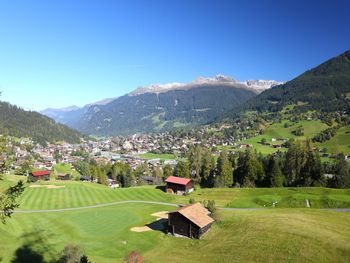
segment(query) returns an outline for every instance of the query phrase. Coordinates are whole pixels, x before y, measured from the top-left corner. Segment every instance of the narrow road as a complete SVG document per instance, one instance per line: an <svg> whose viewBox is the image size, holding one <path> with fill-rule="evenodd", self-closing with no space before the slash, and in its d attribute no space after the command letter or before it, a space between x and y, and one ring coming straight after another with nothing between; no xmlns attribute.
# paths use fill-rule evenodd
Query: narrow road
<svg viewBox="0 0 350 263"><path fill-rule="evenodd" d="M120 201L109 203L99 204L95 205L78 207L70 208L55 209L37 210L15 210L14 213L44 213L59 212L74 211L88 209L96 208L105 207L121 204L133 203L150 204L164 205L176 207L180 207L182 205L178 204L163 202L150 201L134 200L129 200L127 201ZM268 209L270 208L234 208L218 207L219 209L231 211L259 211ZM340 212L350 212L350 208L332 208L334 209L328 208L330 209L321 209L324 210L328 210Z"/></svg>

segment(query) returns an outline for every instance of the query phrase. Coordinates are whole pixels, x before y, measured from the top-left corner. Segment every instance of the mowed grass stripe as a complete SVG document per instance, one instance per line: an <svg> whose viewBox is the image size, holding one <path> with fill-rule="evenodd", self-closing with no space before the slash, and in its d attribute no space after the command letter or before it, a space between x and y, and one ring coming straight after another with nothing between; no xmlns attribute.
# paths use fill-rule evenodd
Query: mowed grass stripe
<svg viewBox="0 0 350 263"><path fill-rule="evenodd" d="M22 196L21 196L19 200L20 206L20 208L31 208L35 199L35 196L32 192L31 194L31 190L27 188L24 192Z"/></svg>
<svg viewBox="0 0 350 263"><path fill-rule="evenodd" d="M100 195L103 200L105 200L102 202L110 202L114 199L112 198L111 197L111 193L109 188L108 188L104 190L101 189L100 191Z"/></svg>
<svg viewBox="0 0 350 263"><path fill-rule="evenodd" d="M94 200L92 196L89 192L89 189L87 187L83 186L80 188L82 188L84 197L85 197L86 203L88 205L92 205L94 204Z"/></svg>
<svg viewBox="0 0 350 263"><path fill-rule="evenodd" d="M101 195L99 190L97 189L92 188L90 189L89 190L89 191L94 201L94 204L97 204L104 203L103 197Z"/></svg>
<svg viewBox="0 0 350 263"><path fill-rule="evenodd" d="M76 192L77 192L75 188L73 192L72 189L68 189L70 190L69 193L69 199L68 201L69 207L78 207L79 205L77 199Z"/></svg>
<svg viewBox="0 0 350 263"><path fill-rule="evenodd" d="M65 187L63 188L49 189L45 187L32 188L28 187L25 191L20 200L21 205L21 209L52 209L69 208L116 202L116 201L135 200L160 201L173 201L175 197L171 197L163 192L152 187L143 187L127 188L111 189L103 185L70 181L71 182L48 182L47 184L61 185Z"/></svg>
<svg viewBox="0 0 350 263"><path fill-rule="evenodd" d="M74 193L75 197L76 202L77 200L77 205L78 207L86 205L85 196L83 190L82 186L81 188L80 186L79 189L78 187Z"/></svg>
<svg viewBox="0 0 350 263"><path fill-rule="evenodd" d="M35 198L32 206L30 207L33 207L35 209L40 209L40 204L43 204L44 202L43 197L43 193L44 189L38 188L34 188L31 190L31 194L35 194Z"/></svg>
<svg viewBox="0 0 350 263"><path fill-rule="evenodd" d="M61 190L59 189L49 189L49 190L45 192L45 197L47 204L51 207L55 206L54 205L55 200L57 200L57 196L58 196L57 190ZM43 206L45 205L43 202Z"/></svg>
<svg viewBox="0 0 350 263"><path fill-rule="evenodd" d="M121 190L117 193L120 193L120 199L125 200L135 200L134 195L132 190L134 189L118 189Z"/></svg>

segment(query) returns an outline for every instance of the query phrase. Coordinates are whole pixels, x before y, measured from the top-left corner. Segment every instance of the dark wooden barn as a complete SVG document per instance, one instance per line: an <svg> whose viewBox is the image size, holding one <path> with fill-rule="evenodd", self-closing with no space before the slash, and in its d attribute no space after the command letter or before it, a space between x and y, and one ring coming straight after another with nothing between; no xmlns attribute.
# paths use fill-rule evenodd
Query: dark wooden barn
<svg viewBox="0 0 350 263"><path fill-rule="evenodd" d="M214 219L209 216L210 212L200 203L190 205L180 208L176 211L168 213L168 232L174 235L186 236L186 237L199 239L205 233L209 230L211 226L214 221Z"/></svg>
<svg viewBox="0 0 350 263"><path fill-rule="evenodd" d="M183 195L192 192L194 189L194 184L193 180L186 178L177 177L173 176L171 176L166 179L166 192L168 193L172 193L180 195Z"/></svg>
<svg viewBox="0 0 350 263"><path fill-rule="evenodd" d="M71 178L70 174L66 173L68 174L64 173L60 173L58 174L57 175L57 180L70 180Z"/></svg>

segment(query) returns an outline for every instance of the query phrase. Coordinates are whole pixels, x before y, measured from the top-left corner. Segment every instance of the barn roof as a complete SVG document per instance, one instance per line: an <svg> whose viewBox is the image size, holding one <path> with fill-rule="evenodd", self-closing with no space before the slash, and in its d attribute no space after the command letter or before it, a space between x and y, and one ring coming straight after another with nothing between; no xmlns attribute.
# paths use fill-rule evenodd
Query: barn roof
<svg viewBox="0 0 350 263"><path fill-rule="evenodd" d="M43 171L36 171L31 173L33 177L34 176L36 177L39 176L50 175L50 171L46 170L41 170Z"/></svg>
<svg viewBox="0 0 350 263"><path fill-rule="evenodd" d="M202 228L215 221L214 220L214 219L209 216L210 212L201 204L200 203L196 203L196 204L189 205L178 209L177 211L171 212L172 213L179 213L201 228Z"/></svg>
<svg viewBox="0 0 350 263"><path fill-rule="evenodd" d="M191 179L179 177L171 176L169 176L166 180L166 182L171 183L173 183L183 185L187 185L191 180Z"/></svg>

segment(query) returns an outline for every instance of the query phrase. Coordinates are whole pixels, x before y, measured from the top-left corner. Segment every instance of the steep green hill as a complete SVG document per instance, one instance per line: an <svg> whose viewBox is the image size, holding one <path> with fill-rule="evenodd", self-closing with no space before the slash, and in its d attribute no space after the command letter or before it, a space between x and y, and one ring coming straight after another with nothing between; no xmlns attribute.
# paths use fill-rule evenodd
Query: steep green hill
<svg viewBox="0 0 350 263"><path fill-rule="evenodd" d="M79 142L80 138L82 135L78 132L64 125L58 124L53 120L47 117L36 112L26 111L18 107L5 102L0 101L0 134L4 134L13 136L18 137L30 137L35 141L40 143L60 141L62 140L73 143Z"/></svg>
<svg viewBox="0 0 350 263"><path fill-rule="evenodd" d="M304 105L296 108L296 112L305 112L311 110L315 110L329 112L342 110L346 111L350 110L350 102L349 98L350 86L350 49L344 53L327 61L316 67L307 71L296 78L284 84L276 86L263 92L257 96L247 101L244 106L238 107L227 113L223 118L230 118L236 116L245 111L250 110L261 112L277 112L283 109L286 105L295 104L299 102L304 102Z"/></svg>

